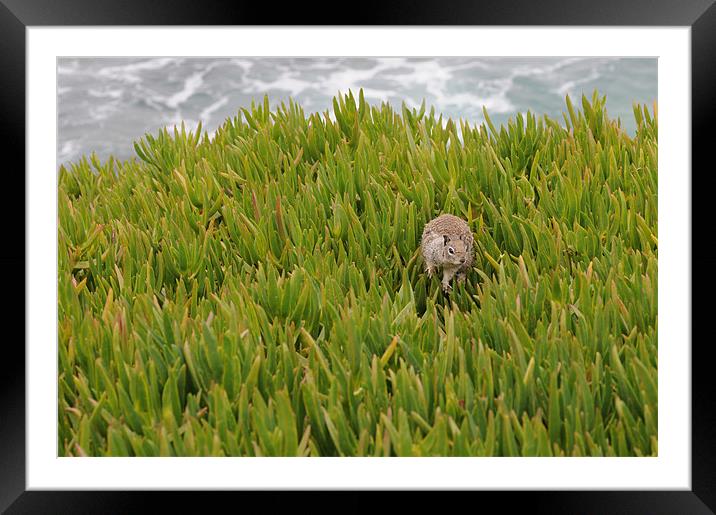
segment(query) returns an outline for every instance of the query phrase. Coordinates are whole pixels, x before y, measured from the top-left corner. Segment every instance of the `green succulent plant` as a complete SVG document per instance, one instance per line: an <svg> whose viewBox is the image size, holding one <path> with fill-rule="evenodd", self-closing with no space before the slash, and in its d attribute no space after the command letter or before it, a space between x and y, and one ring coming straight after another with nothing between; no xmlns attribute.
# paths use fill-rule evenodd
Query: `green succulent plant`
<svg viewBox="0 0 716 515"><path fill-rule="evenodd" d="M213 134L179 128L145 136L135 144L137 158L101 162L93 155L59 170L59 312L58 440L60 456L650 456L657 455L657 111L635 104L636 134L632 138L606 113L605 98L596 93L576 110L568 97L563 121L526 113L497 128L488 119L481 126L443 118L432 110L372 105L350 93L334 98L333 111L307 115L294 101L271 108L267 98L229 119ZM426 278L417 247L424 223L446 211L466 219L475 236L475 263L465 283L443 295L438 278Z"/></svg>

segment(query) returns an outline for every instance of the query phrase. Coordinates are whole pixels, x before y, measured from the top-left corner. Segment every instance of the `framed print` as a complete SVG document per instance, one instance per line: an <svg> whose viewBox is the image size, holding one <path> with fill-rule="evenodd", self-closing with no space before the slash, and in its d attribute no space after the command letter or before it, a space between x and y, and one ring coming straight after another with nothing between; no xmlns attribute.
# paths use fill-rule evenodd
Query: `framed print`
<svg viewBox="0 0 716 515"><path fill-rule="evenodd" d="M232 11L215 5L159 4L145 10L110 4L7 2L0 8L3 48L4 146L11 156L25 143L18 180L25 223L5 258L10 283L25 270L24 353L11 344L3 380L2 455L4 473L0 505L11 514L45 510L132 512L157 490L231 490L235 496L254 490L465 490L481 496L512 496L543 512L711 513L715 507L712 397L703 342L692 337L692 316L709 305L691 301L693 205L691 171L711 137L715 67L710 56L716 10L708 1L684 5L548 4L537 13L525 6L454 6L446 13L437 5L393 6L371 21L363 12L347 26L284 19L292 12L271 13L273 26L260 27L264 7Z"/></svg>

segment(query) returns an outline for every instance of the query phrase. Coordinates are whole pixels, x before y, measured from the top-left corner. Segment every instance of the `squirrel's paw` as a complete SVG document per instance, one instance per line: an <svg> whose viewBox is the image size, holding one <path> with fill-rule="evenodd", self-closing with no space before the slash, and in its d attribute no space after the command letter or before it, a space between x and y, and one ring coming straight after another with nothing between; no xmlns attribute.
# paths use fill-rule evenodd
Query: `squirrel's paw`
<svg viewBox="0 0 716 515"><path fill-rule="evenodd" d="M448 293L452 288L452 286L448 283L443 282L442 284L442 288L443 292Z"/></svg>
<svg viewBox="0 0 716 515"><path fill-rule="evenodd" d="M425 269L426 275L427 273L428 278L432 278L432 277L434 273L434 267L427 265Z"/></svg>

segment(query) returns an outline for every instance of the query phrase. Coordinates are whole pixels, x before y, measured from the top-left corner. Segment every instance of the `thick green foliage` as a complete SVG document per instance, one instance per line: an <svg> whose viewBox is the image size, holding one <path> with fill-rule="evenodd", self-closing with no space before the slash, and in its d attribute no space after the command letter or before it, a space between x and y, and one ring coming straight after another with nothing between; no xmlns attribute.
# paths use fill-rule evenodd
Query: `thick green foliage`
<svg viewBox="0 0 716 515"><path fill-rule="evenodd" d="M334 99L334 112L307 116L294 102L271 111L267 100L229 120L211 137L201 132L163 131L136 144L137 159L121 163L84 159L59 174L59 455L131 455L488 456L657 455L657 122L645 106L634 107L639 131L633 139L606 115L603 97L583 98L581 111L568 102L563 124L527 113L497 130L490 122L478 127L439 118L432 112L371 106L350 94ZM423 224L444 211L467 219L477 240L475 265L466 283L444 296L438 278L426 279L418 249Z"/></svg>

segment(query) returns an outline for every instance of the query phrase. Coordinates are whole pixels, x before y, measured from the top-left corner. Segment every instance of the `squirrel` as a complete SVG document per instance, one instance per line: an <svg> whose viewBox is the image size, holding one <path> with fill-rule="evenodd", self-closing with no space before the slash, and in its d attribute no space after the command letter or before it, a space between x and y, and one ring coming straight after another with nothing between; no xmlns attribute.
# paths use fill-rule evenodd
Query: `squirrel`
<svg viewBox="0 0 716 515"><path fill-rule="evenodd" d="M456 275L458 282L464 282L467 270L472 266L474 257L473 252L474 239L467 223L459 217L449 214L442 214L426 224L423 231L420 245L426 272L431 278L437 267L441 267L443 272L442 285L443 291L448 292L451 288L450 281Z"/></svg>

